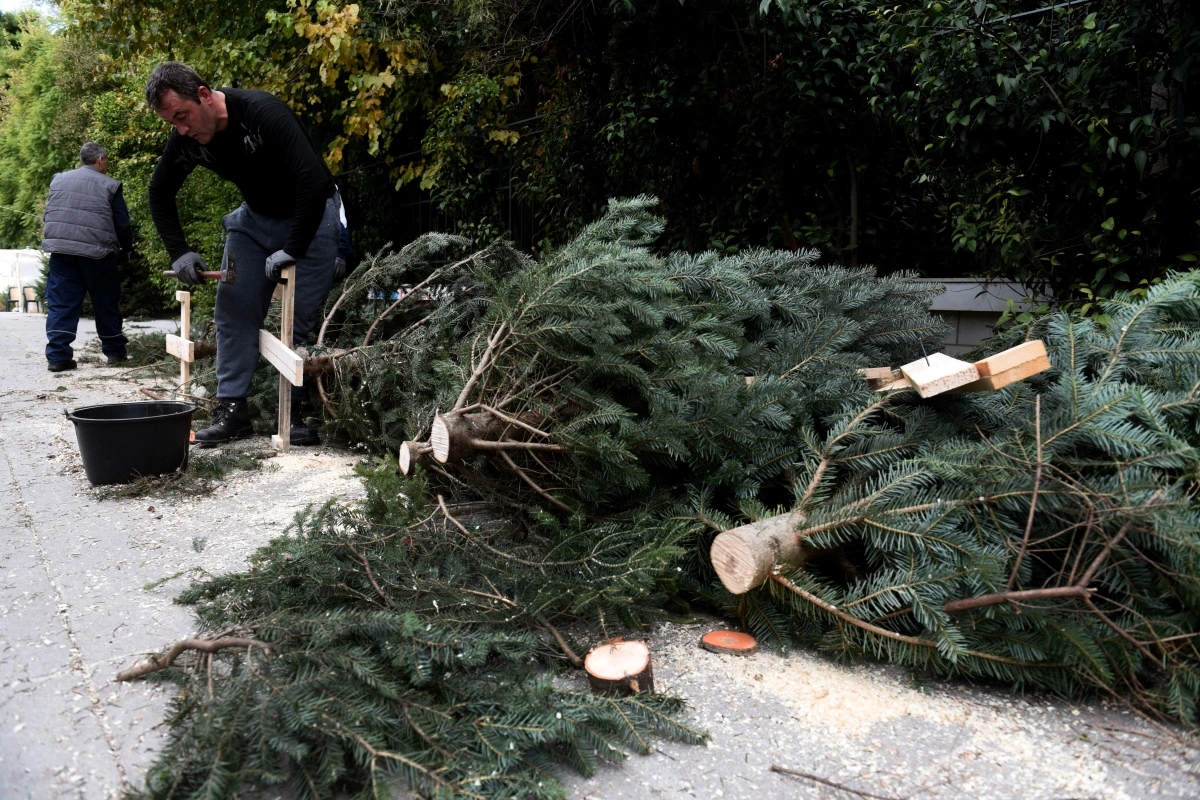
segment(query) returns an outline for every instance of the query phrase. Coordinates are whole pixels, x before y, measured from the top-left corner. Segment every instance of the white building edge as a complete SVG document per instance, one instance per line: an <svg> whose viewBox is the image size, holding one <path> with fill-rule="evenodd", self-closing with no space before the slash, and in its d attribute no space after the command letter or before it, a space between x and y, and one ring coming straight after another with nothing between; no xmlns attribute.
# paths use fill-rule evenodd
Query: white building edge
<svg viewBox="0 0 1200 800"><path fill-rule="evenodd" d="M42 277L45 268L44 263L45 254L38 250L30 248L22 249L0 249L0 287L3 291L3 298L9 298L9 289L17 287L19 297L24 297L24 287L35 285ZM12 310L23 312L26 305L22 302Z"/></svg>

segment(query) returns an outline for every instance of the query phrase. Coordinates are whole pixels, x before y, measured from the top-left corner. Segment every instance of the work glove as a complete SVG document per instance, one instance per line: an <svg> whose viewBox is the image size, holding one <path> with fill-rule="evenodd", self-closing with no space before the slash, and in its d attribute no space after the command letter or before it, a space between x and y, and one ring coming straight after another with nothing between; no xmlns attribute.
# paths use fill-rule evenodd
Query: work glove
<svg viewBox="0 0 1200 800"><path fill-rule="evenodd" d="M339 256L334 259L333 279L335 282L342 279L346 275L347 265L346 259Z"/></svg>
<svg viewBox="0 0 1200 800"><path fill-rule="evenodd" d="M176 279L185 284L196 285L202 283L200 272L208 269L204 261L196 252L189 251L175 260L172 264L172 270Z"/></svg>
<svg viewBox="0 0 1200 800"><path fill-rule="evenodd" d="M291 256L281 249L276 251L266 258L265 265L265 274L267 279L276 283L282 283L281 275L284 268L295 265L295 259Z"/></svg>

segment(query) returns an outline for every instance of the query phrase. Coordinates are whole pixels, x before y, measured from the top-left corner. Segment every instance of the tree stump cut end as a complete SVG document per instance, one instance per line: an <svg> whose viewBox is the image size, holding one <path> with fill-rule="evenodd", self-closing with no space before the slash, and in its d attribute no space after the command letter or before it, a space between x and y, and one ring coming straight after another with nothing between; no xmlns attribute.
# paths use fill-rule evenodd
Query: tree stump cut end
<svg viewBox="0 0 1200 800"><path fill-rule="evenodd" d="M705 634L700 641L700 646L708 651L716 653L747 656L757 652L758 648L756 639L748 634L729 630L717 630Z"/></svg>
<svg viewBox="0 0 1200 800"><path fill-rule="evenodd" d="M449 461L451 453L451 435L446 420L441 414L437 413L431 426L430 441L432 455L437 462L444 464Z"/></svg>
<svg viewBox="0 0 1200 800"><path fill-rule="evenodd" d="M592 649L585 658L584 665L592 691L599 694L613 694L624 695L640 693L650 693L654 691L651 659L648 646L643 641L618 641L599 645Z"/></svg>

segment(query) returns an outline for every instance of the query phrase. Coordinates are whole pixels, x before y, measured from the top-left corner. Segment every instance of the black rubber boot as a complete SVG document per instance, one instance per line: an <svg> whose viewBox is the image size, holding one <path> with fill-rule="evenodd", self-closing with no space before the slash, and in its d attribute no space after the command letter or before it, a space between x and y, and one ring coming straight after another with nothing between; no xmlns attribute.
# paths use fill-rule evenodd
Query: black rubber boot
<svg viewBox="0 0 1200 800"><path fill-rule="evenodd" d="M218 404L213 413L212 424L208 427L195 433L195 443L207 447L238 439L251 438L254 434L245 397L218 399Z"/></svg>

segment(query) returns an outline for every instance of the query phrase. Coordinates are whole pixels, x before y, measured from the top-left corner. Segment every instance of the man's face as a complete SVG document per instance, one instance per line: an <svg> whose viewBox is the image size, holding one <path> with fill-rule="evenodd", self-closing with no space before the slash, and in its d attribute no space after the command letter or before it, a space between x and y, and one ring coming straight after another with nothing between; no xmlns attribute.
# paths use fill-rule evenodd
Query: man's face
<svg viewBox="0 0 1200 800"><path fill-rule="evenodd" d="M183 97L171 89L165 90L159 107L156 112L160 118L174 126L179 134L193 138L202 144L208 144L217 132L218 112L214 106L212 93L206 86L198 89L199 103Z"/></svg>

